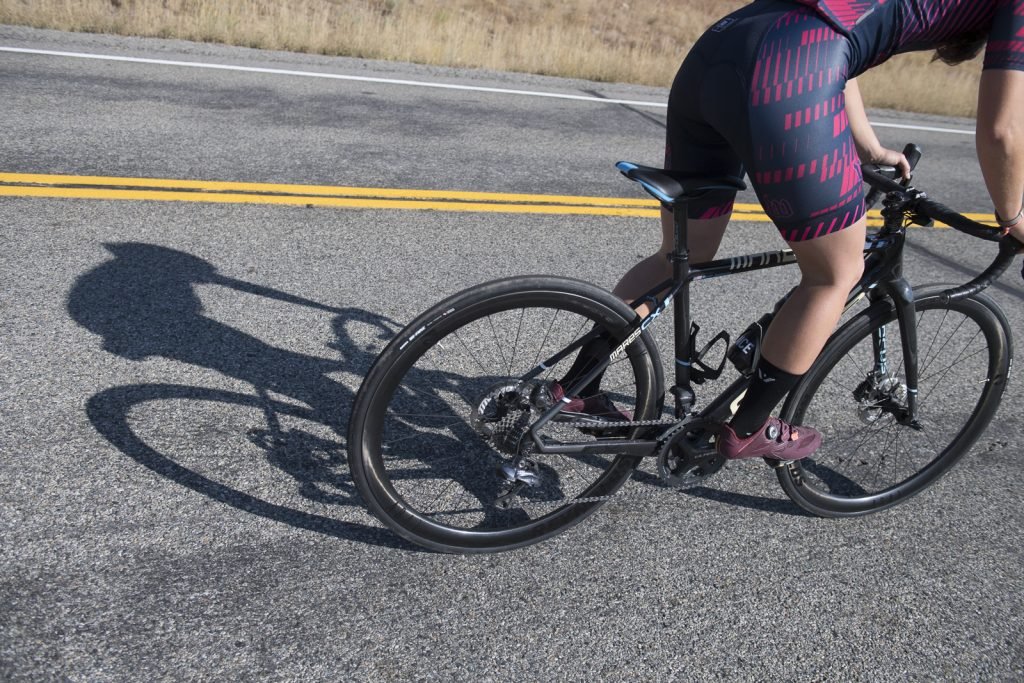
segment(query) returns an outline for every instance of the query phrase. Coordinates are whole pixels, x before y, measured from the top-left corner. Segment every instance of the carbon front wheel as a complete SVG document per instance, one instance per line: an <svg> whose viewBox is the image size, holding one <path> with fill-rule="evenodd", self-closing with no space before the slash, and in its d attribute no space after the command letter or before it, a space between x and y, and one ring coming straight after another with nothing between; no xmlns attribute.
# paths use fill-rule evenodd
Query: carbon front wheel
<svg viewBox="0 0 1024 683"><path fill-rule="evenodd" d="M494 282L467 290L435 306L408 326L383 352L364 381L354 404L348 442L352 477L371 512L402 537L432 549L450 552L496 552L546 539L587 517L601 502L588 500L611 495L629 478L639 459L620 455L549 456L530 452L529 426L552 400L544 392L565 373L576 355L573 351L546 367L546 362L594 330L619 341L636 314L612 294L584 282L554 277L523 277ZM638 420L650 419L658 412L663 378L653 341L646 333L639 335L609 367L600 386L603 394L616 408ZM547 443L593 442L601 433L581 428L564 412L545 426L540 436Z"/></svg>
<svg viewBox="0 0 1024 683"><path fill-rule="evenodd" d="M816 428L823 433L823 445L813 456L777 469L780 484L793 501L815 515L835 517L861 515L893 506L928 487L964 456L987 427L999 405L1007 380L1013 351L1005 319L992 302L983 296L945 304L936 290L918 296L916 303L919 360L919 430L902 419L907 397L899 330L893 307L877 304L853 319L834 335L814 366L788 398L782 416L787 422ZM876 346L880 338L886 340L885 373L876 372Z"/></svg>

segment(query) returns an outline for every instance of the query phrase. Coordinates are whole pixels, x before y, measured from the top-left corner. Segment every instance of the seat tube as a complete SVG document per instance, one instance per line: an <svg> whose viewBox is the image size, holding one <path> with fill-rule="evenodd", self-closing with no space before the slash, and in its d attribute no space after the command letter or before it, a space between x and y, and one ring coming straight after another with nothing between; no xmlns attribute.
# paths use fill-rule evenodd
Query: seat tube
<svg viewBox="0 0 1024 683"><path fill-rule="evenodd" d="M691 384L691 325L689 293L690 284L688 280L690 274L688 242L688 223L687 206L685 202L676 202L673 207L674 229L674 243L671 255L673 281L683 283L673 299L675 350L674 348L675 386L671 389L676 401L676 415L681 418L690 413L695 403L695 397Z"/></svg>

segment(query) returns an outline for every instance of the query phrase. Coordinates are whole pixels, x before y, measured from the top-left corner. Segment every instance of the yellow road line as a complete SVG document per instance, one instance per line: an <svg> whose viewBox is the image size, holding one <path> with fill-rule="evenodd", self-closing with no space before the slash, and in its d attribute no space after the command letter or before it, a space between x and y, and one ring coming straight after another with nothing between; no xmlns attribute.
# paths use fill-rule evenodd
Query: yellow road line
<svg viewBox="0 0 1024 683"><path fill-rule="evenodd" d="M621 206L657 208L657 201L640 198L583 197L555 195L426 190L283 184L148 178L0 173L0 183L41 185L86 186L110 188L154 188L173 191L177 190L243 193L265 195L286 195L383 198L388 199L430 200L557 204L597 206Z"/></svg>
<svg viewBox="0 0 1024 683"><path fill-rule="evenodd" d="M0 196L122 200L173 201L179 202L261 204L373 209L431 210L465 212L560 214L658 217L658 210L633 207L487 203L462 201L438 202L418 200L246 194L226 193L207 194L175 191L40 187L0 185Z"/></svg>
<svg viewBox="0 0 1024 683"><path fill-rule="evenodd" d="M119 200L290 205L361 209L425 210L465 212L642 217L657 217L660 213L657 200L649 199L530 194L355 187L127 177L8 173L0 173L0 196ZM771 222L759 204L736 203L733 216L734 220L752 222ZM874 228L882 225L879 211L871 211L867 223ZM994 216L986 214L964 214L975 220L994 224Z"/></svg>

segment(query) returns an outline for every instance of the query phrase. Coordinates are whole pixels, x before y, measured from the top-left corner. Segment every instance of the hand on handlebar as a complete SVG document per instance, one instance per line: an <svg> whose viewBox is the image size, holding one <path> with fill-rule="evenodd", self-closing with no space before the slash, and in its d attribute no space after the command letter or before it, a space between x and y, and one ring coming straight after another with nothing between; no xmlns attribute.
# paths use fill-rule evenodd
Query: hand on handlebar
<svg viewBox="0 0 1024 683"><path fill-rule="evenodd" d="M1017 240L1022 245L1024 245L1024 223L1021 223L1010 229L1009 234ZM1017 250L1017 254L1024 254L1024 246L1022 246ZM1021 276L1024 280L1024 264L1022 264L1021 272Z"/></svg>
<svg viewBox="0 0 1024 683"><path fill-rule="evenodd" d="M1024 245L1024 222L1022 222L1009 229L1009 234L1015 238L1016 240ZM1024 253L1024 247L1018 249L1018 254ZM1022 270L1022 276L1024 276L1024 270Z"/></svg>
<svg viewBox="0 0 1024 683"><path fill-rule="evenodd" d="M911 175L911 169L910 164L906 156L900 152L882 147L875 152L867 159L861 159L865 163L876 164L890 166L897 168L902 178L909 179Z"/></svg>

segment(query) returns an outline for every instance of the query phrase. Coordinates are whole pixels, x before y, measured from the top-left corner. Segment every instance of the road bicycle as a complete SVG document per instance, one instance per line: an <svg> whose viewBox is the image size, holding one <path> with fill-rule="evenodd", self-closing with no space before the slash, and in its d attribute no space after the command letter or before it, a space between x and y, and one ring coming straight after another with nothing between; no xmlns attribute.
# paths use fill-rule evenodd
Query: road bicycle
<svg viewBox="0 0 1024 683"><path fill-rule="evenodd" d="M746 188L741 179L689 177L622 161L616 166L673 213L675 225L672 277L630 306L603 289L581 281L551 276L514 277L475 286L444 300L418 317L387 345L365 378L354 403L348 434L349 465L356 487L372 513L401 537L437 551L467 553L504 551L542 541L585 519L616 494L644 459L654 459L664 484L682 489L698 486L724 466L714 440L746 389L756 363L760 338L775 312L766 313L733 341L725 330L701 346L689 307L691 283L795 263L793 251L783 250L690 264L687 249L687 202L709 191ZM784 401L780 416L789 423L811 425L823 432L823 446L809 458L791 462L769 461L785 493L805 511L828 518L861 515L891 507L924 490L964 456L986 428L998 407L1012 367L1012 341L1007 318L983 291L1008 268L1021 244L936 202L887 167L864 166L871 204L884 195L883 226L865 240L865 273L848 297L849 318L830 338L815 363ZM903 274L903 251L908 227L937 221L982 239L999 242L998 256L980 276L961 286L912 287ZM624 414L616 422L565 409L568 401L551 390L584 345L600 337L610 349L599 364L563 389L572 397L601 375L600 392ZM667 392L659 353L648 327L672 305L674 312L674 382ZM723 375L730 363L737 375L720 394L698 410L696 388ZM916 167L921 151L908 145L907 155Z"/></svg>

